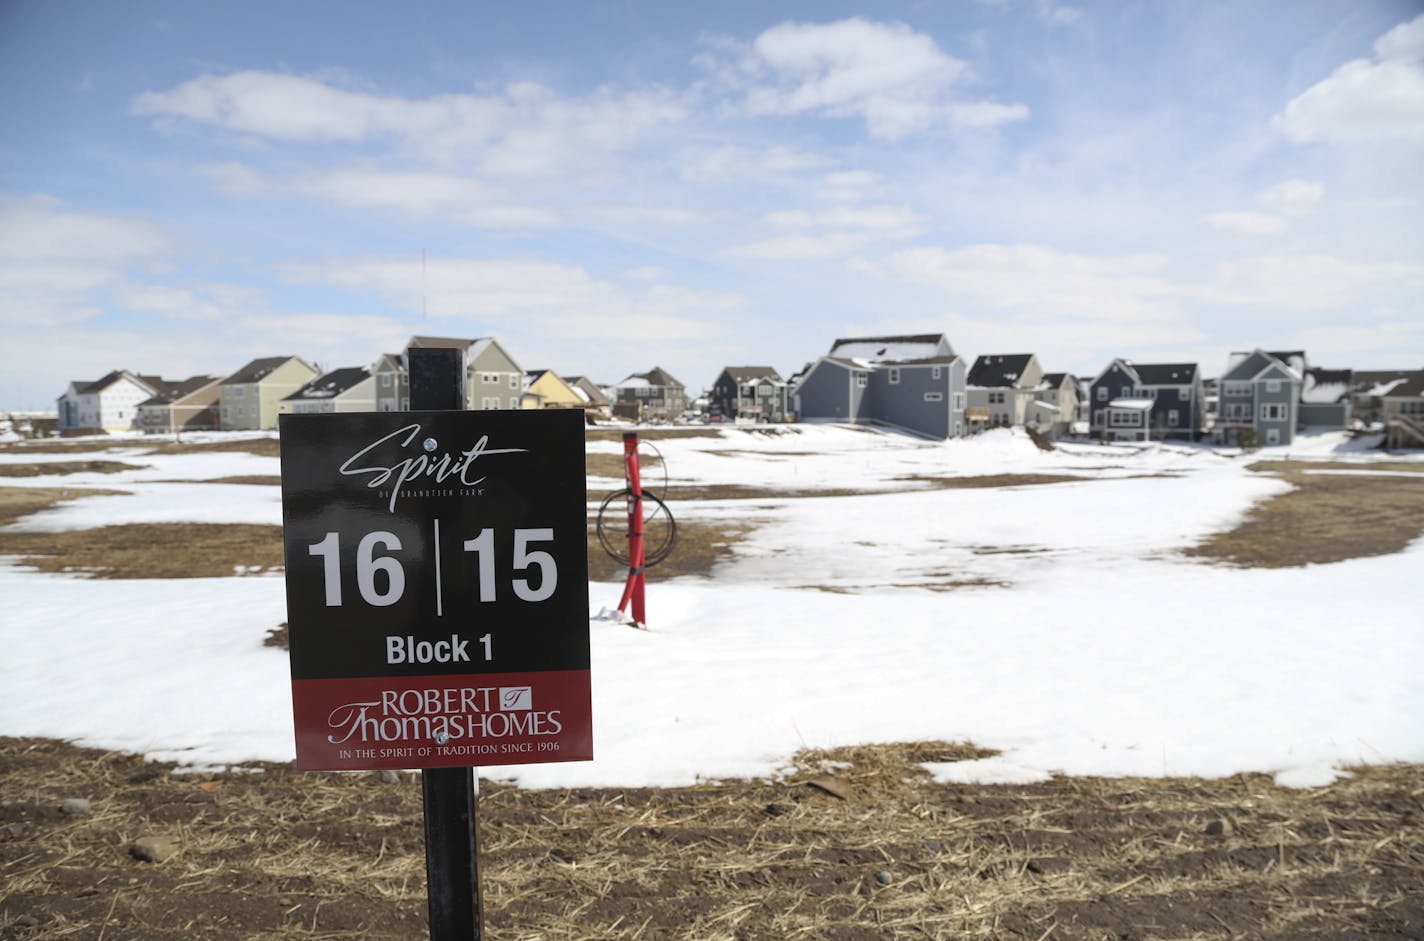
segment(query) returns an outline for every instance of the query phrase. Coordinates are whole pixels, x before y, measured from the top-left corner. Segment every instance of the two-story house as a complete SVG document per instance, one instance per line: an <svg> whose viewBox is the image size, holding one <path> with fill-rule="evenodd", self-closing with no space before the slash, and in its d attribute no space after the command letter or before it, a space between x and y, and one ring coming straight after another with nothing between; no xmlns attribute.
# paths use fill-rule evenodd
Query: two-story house
<svg viewBox="0 0 1424 941"><path fill-rule="evenodd" d="M1388 370L1357 370L1352 373L1350 395L1351 419L1365 427L1384 422L1384 399L1394 388L1407 381L1416 371L1405 369Z"/></svg>
<svg viewBox="0 0 1424 941"><path fill-rule="evenodd" d="M136 375L126 370L116 369L97 380L89 381L72 381L58 400L58 428L62 431L82 430L115 432L132 430L136 425L138 405L166 388L167 384L160 377Z"/></svg>
<svg viewBox="0 0 1424 941"><path fill-rule="evenodd" d="M1079 419L1079 386L1077 378L1066 372L1043 373L1025 421L1052 438L1062 437L1071 434Z"/></svg>
<svg viewBox="0 0 1424 941"><path fill-rule="evenodd" d="M611 404L608 397L601 387L586 376L562 376L565 382L582 401L586 413L606 418L611 414Z"/></svg>
<svg viewBox="0 0 1424 941"><path fill-rule="evenodd" d="M966 382L967 368L964 360L955 353L944 334L930 334L836 339L828 352L802 371L791 392L793 413L801 420L881 424L940 439L965 434Z"/></svg>
<svg viewBox="0 0 1424 941"><path fill-rule="evenodd" d="M720 415L727 421L780 422L790 420L789 385L774 368L767 366L752 366L732 367L724 367L716 379L708 396L708 415Z"/></svg>
<svg viewBox="0 0 1424 941"><path fill-rule="evenodd" d="M610 391L615 415L637 421L668 421L681 416L689 407L684 385L660 367L656 367L648 372L632 374L612 387Z"/></svg>
<svg viewBox="0 0 1424 941"><path fill-rule="evenodd" d="M521 404L524 409L568 408L583 408L585 404L584 399L566 381L551 370L529 370L525 375L524 388Z"/></svg>
<svg viewBox="0 0 1424 941"><path fill-rule="evenodd" d="M1204 387L1199 368L1196 363L1140 364L1118 357L1092 381L1089 394L1090 434L1103 440L1144 441L1177 438L1194 441L1204 427Z"/></svg>
<svg viewBox="0 0 1424 941"><path fill-rule="evenodd" d="M1391 448L1424 448L1424 369L1412 373L1401 382L1396 383L1382 396L1383 408L1383 419L1386 429L1386 445Z"/></svg>
<svg viewBox="0 0 1424 941"><path fill-rule="evenodd" d="M1305 364L1304 353L1270 353L1259 349L1249 353L1233 353L1220 379L1218 412L1212 438L1219 443L1268 446L1287 445L1292 442L1299 420L1299 407Z"/></svg>
<svg viewBox="0 0 1424 941"><path fill-rule="evenodd" d="M219 394L220 424L223 430L262 430L275 429L282 399L319 375L321 370L297 356L276 356L255 359L221 381Z"/></svg>
<svg viewBox="0 0 1424 941"><path fill-rule="evenodd" d="M1043 373L1035 354L994 354L978 356L967 374L967 396L966 419L970 431L981 431L985 428L1024 425Z"/></svg>
<svg viewBox="0 0 1424 941"><path fill-rule="evenodd" d="M456 349L462 353L465 366L465 385L466 407L471 410L519 409L524 390L523 385L524 371L508 352L492 337L471 339L413 336L406 348Z"/></svg>
<svg viewBox="0 0 1424 941"><path fill-rule="evenodd" d="M280 400L280 411L285 414L324 414L377 411L376 382L371 370L366 367L344 367L322 374Z"/></svg>
<svg viewBox="0 0 1424 941"><path fill-rule="evenodd" d="M136 426L145 433L169 433L176 434L188 431L219 429L219 402L220 377L199 375L172 384L138 405Z"/></svg>
<svg viewBox="0 0 1424 941"><path fill-rule="evenodd" d="M386 353L380 356L370 369L374 384L375 410L379 412L389 412L410 410L409 374L402 355Z"/></svg>

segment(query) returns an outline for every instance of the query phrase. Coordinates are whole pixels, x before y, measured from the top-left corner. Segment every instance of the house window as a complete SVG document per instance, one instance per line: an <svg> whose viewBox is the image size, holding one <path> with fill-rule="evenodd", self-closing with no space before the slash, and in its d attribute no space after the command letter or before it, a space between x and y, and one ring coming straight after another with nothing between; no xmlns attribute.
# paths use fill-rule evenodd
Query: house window
<svg viewBox="0 0 1424 941"><path fill-rule="evenodd" d="M1179 426L1179 413L1175 410L1167 412L1167 426L1174 428Z"/></svg>
<svg viewBox="0 0 1424 941"><path fill-rule="evenodd" d="M1286 420L1286 405L1283 403L1265 403L1260 406L1260 418L1264 421L1282 421Z"/></svg>
<svg viewBox="0 0 1424 941"><path fill-rule="evenodd" d="M1099 386L1096 391L1096 398L1098 402L1106 402L1108 395L1108 388L1105 386Z"/></svg>
<svg viewBox="0 0 1424 941"><path fill-rule="evenodd" d="M1278 445L1280 442L1280 430L1273 428L1266 431L1266 441L1267 445Z"/></svg>
<svg viewBox="0 0 1424 941"><path fill-rule="evenodd" d="M499 406L499 399L496 397L490 397L486 396L481 398L481 410L496 410Z"/></svg>
<svg viewBox="0 0 1424 941"><path fill-rule="evenodd" d="M245 390L243 386L235 386L231 389L233 397L240 398L244 396Z"/></svg>
<svg viewBox="0 0 1424 941"><path fill-rule="evenodd" d="M1141 420L1142 413L1134 411L1127 411L1114 411L1110 412L1110 424L1115 427L1138 426L1142 424Z"/></svg>
<svg viewBox="0 0 1424 941"><path fill-rule="evenodd" d="M1094 410L1093 415L1092 424L1095 426L1102 426L1104 423L1104 417L1105 413L1104 410Z"/></svg>
<svg viewBox="0 0 1424 941"><path fill-rule="evenodd" d="M888 380L889 384L899 384L900 380L900 372L899 368L890 368Z"/></svg>
<svg viewBox="0 0 1424 941"><path fill-rule="evenodd" d="M1251 393L1251 383L1248 381L1227 381L1222 384L1222 394L1229 396L1249 396Z"/></svg>
<svg viewBox="0 0 1424 941"><path fill-rule="evenodd" d="M486 384L493 384L498 383L500 377L496 374L490 374L486 373L481 375L481 381Z"/></svg>
<svg viewBox="0 0 1424 941"><path fill-rule="evenodd" d="M934 366L932 369L932 379L937 380L941 379L942 375L942 367L938 366Z"/></svg>
<svg viewBox="0 0 1424 941"><path fill-rule="evenodd" d="M511 374L509 377L509 387L513 389L519 388L518 374Z"/></svg>
<svg viewBox="0 0 1424 941"><path fill-rule="evenodd" d="M943 394L939 392L926 392L924 395L924 401L929 402L939 402L943 401Z"/></svg>
<svg viewBox="0 0 1424 941"><path fill-rule="evenodd" d="M856 386L859 388L863 388L867 386L868 380L868 373L862 372L856 372Z"/></svg>
<svg viewBox="0 0 1424 941"><path fill-rule="evenodd" d="M1280 380L1268 380L1266 383L1266 391L1269 393L1279 393L1281 389L1281 384Z"/></svg>
<svg viewBox="0 0 1424 941"><path fill-rule="evenodd" d="M509 401L509 409L519 409L519 401L517 397L511 397Z"/></svg>
<svg viewBox="0 0 1424 941"><path fill-rule="evenodd" d="M964 407L964 393L960 392L956 392L952 394L952 407L957 410L962 410Z"/></svg>
<svg viewBox="0 0 1424 941"><path fill-rule="evenodd" d="M1178 400L1182 402L1190 401L1191 395L1189 387L1182 387L1178 389Z"/></svg>
<svg viewBox="0 0 1424 941"><path fill-rule="evenodd" d="M391 384L391 378L390 374L386 373L381 375L381 386L384 388L389 388Z"/></svg>

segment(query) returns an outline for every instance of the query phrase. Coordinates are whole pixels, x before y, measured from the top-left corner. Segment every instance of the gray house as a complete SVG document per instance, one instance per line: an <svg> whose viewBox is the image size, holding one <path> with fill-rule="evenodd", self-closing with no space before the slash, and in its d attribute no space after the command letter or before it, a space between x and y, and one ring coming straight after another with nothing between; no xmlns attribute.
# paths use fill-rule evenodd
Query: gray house
<svg viewBox="0 0 1424 941"><path fill-rule="evenodd" d="M1351 380L1350 398L1351 416L1353 420L1367 426L1384 421L1384 397L1415 374L1417 370L1396 369L1394 370L1354 371Z"/></svg>
<svg viewBox="0 0 1424 941"><path fill-rule="evenodd" d="M670 421L679 417L688 409L689 403L684 385L659 366L647 372L632 374L611 388L614 414L635 421Z"/></svg>
<svg viewBox="0 0 1424 941"><path fill-rule="evenodd" d="M1352 370L1329 370L1313 367L1306 369L1303 379L1299 412L1299 428L1343 429L1349 426L1351 421L1351 388L1353 377Z"/></svg>
<svg viewBox="0 0 1424 941"><path fill-rule="evenodd" d="M966 420L971 431L980 431L990 427L1025 425L1044 373L1034 354L994 354L978 356L967 374Z"/></svg>
<svg viewBox="0 0 1424 941"><path fill-rule="evenodd" d="M1146 441L1172 438L1195 439L1205 426L1205 394L1200 371L1196 363L1140 364L1119 358L1114 360L1091 384L1089 397L1091 410L1090 433L1095 437L1113 440Z"/></svg>
<svg viewBox="0 0 1424 941"><path fill-rule="evenodd" d="M402 355L386 353L381 355L371 369L375 387L375 410L380 412L409 411L410 392L408 371Z"/></svg>
<svg viewBox="0 0 1424 941"><path fill-rule="evenodd" d="M805 370L792 390L792 409L800 419L882 424L929 437L944 438L965 434L966 379L967 367L942 334L837 339L828 353Z"/></svg>
<svg viewBox="0 0 1424 941"><path fill-rule="evenodd" d="M709 395L709 414L720 414L724 419L760 422L780 422L790 420L789 384L770 366L746 366L742 367L725 367L715 380Z"/></svg>
<svg viewBox="0 0 1424 941"><path fill-rule="evenodd" d="M1218 415L1212 438L1219 443L1230 444L1288 445L1292 442L1299 420L1300 392L1306 367L1304 353L1269 353L1258 349L1250 353L1233 353L1226 372L1220 378Z"/></svg>

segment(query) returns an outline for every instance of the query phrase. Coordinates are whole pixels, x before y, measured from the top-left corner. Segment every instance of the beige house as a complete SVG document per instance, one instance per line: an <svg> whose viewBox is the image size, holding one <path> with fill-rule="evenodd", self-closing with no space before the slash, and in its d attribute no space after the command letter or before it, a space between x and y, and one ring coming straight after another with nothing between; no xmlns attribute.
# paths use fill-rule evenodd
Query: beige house
<svg viewBox="0 0 1424 941"><path fill-rule="evenodd" d="M220 377L199 375L170 385L162 391L141 403L137 408L136 428L146 433L166 433L175 434L187 431L219 429L219 409Z"/></svg>
<svg viewBox="0 0 1424 941"><path fill-rule="evenodd" d="M610 402L607 396L600 387L586 376L566 376L561 378L575 393L582 401L582 406L587 412L591 412L606 419L610 414Z"/></svg>
<svg viewBox="0 0 1424 941"><path fill-rule="evenodd" d="M584 408L587 404L582 396L564 380L551 370L535 370L526 373L522 407L526 409L567 408Z"/></svg>
<svg viewBox="0 0 1424 941"><path fill-rule="evenodd" d="M467 339L413 336L407 348L457 349L464 353L466 373L466 407L471 410L519 409L524 391L523 370L493 337Z"/></svg>
<svg viewBox="0 0 1424 941"><path fill-rule="evenodd" d="M967 377L967 402L966 417L972 430L976 431L991 427L1022 426L1029 421L1031 410L1036 418L1043 419L1047 411L1042 406L1034 407L1039 386L1044 374L1034 354L997 354L978 356Z"/></svg>
<svg viewBox="0 0 1424 941"><path fill-rule="evenodd" d="M263 430L276 428L281 400L319 375L320 370L296 356L278 356L254 360L220 382L220 425L223 430Z"/></svg>

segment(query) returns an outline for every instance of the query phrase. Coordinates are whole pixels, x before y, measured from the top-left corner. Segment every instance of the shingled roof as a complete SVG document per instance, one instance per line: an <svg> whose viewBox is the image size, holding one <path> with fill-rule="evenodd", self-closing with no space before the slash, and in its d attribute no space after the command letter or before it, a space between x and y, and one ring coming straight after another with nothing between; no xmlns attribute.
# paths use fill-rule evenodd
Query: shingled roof
<svg viewBox="0 0 1424 941"><path fill-rule="evenodd" d="M1147 386L1162 385L1188 385L1196 380L1198 373L1198 365L1193 363L1157 364L1142 364L1134 363L1133 366L1142 384Z"/></svg>
<svg viewBox="0 0 1424 941"><path fill-rule="evenodd" d="M338 368L312 380L284 398L284 401L318 400L333 398L350 389L371 376L368 368L359 366Z"/></svg>
<svg viewBox="0 0 1424 941"><path fill-rule="evenodd" d="M1027 369L1033 354L979 355L969 372L966 381L968 386L985 387L1017 387L1020 379Z"/></svg>

